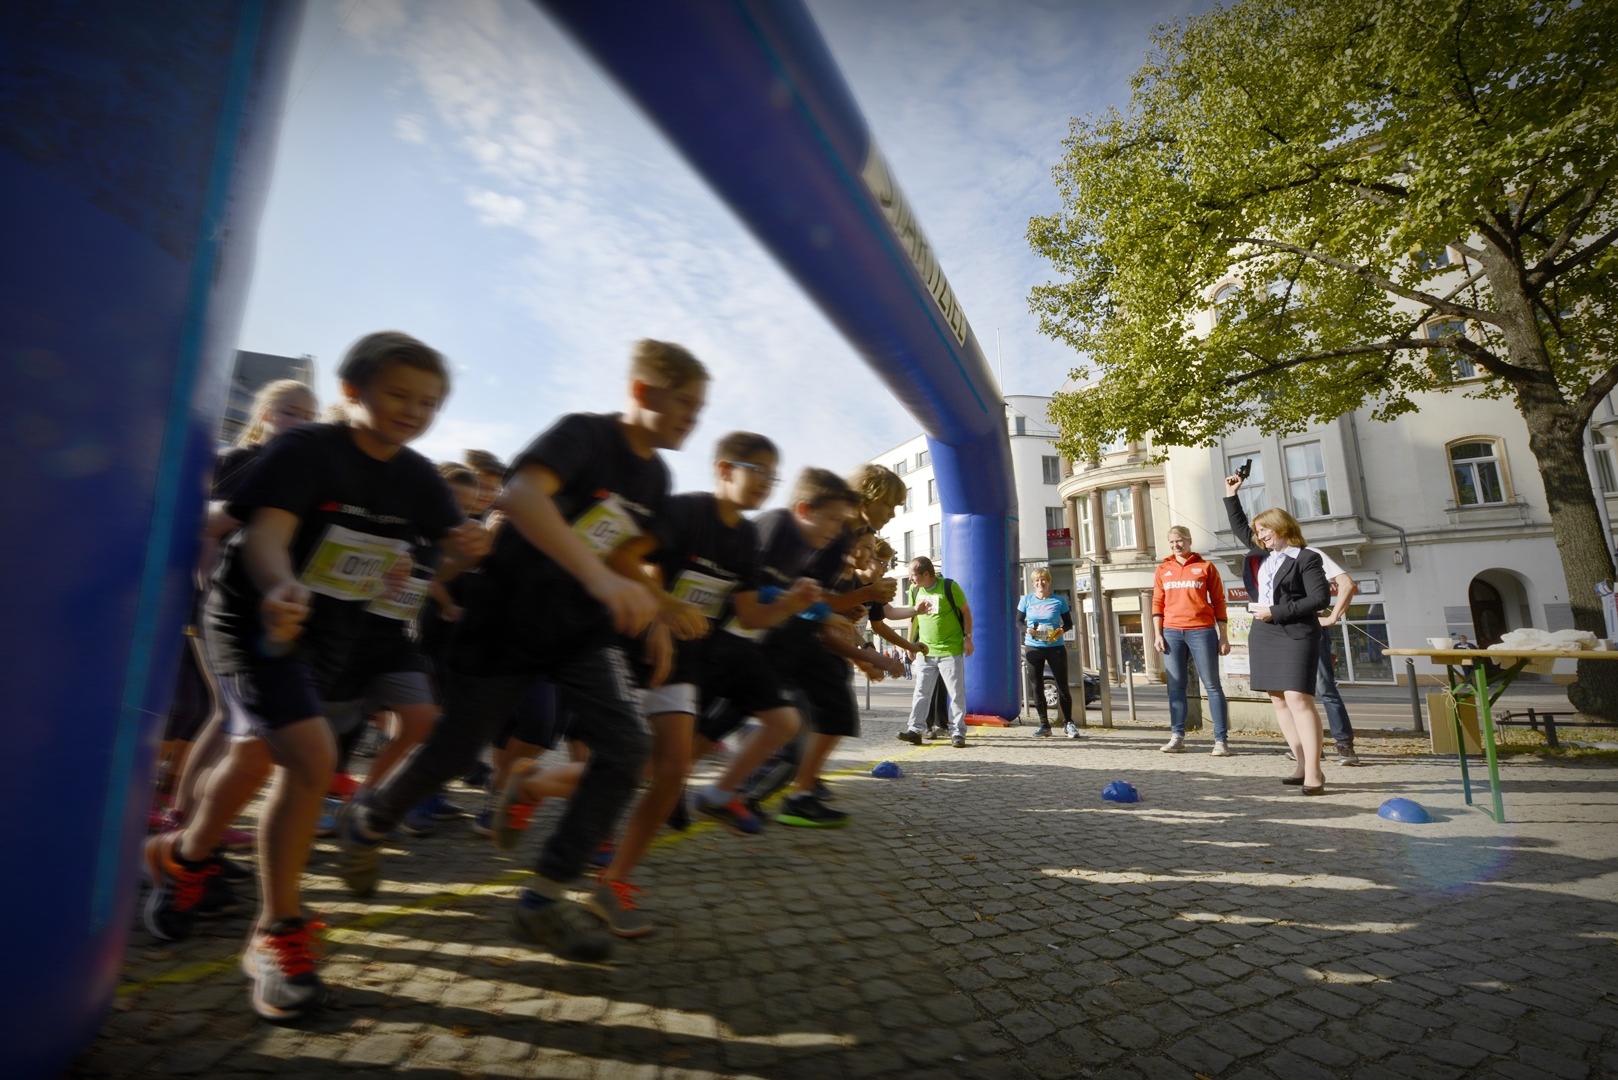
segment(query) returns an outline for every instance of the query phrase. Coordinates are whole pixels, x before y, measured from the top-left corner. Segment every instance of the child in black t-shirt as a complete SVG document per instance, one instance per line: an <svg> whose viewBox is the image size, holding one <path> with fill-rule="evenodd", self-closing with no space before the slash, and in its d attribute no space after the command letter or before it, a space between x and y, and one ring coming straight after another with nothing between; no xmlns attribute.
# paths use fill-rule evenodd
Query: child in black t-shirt
<svg viewBox="0 0 1618 1080"><path fill-rule="evenodd" d="M682 446L705 402L708 379L702 363L678 345L642 340L632 358L627 409L620 415L567 415L533 441L510 467L498 506L505 519L452 644L444 684L444 717L420 752L365 803L350 802L338 824L339 874L356 895L370 895L379 883L381 836L444 780L464 773L540 676L555 681L580 719L569 733L590 747L590 759L560 823L547 840L515 912L515 933L570 959L599 960L611 954L611 941L585 909L566 897L594 849L613 832L639 780L649 742L623 640L646 633L649 647L665 660L672 654L671 634L690 639L707 631L707 621L698 609L650 586L642 565L654 547L653 526L668 496L669 476L657 450Z"/></svg>
<svg viewBox="0 0 1618 1080"><path fill-rule="evenodd" d="M406 618L397 595L385 586L417 540L439 541L459 560L477 559L488 547L480 526L465 522L431 464L404 445L426 432L448 388L446 366L438 352L400 332L370 334L351 347L338 372L348 404L347 423L302 426L280 436L253 466L225 510L247 525L231 536L212 582L206 606L205 639L234 737L258 742L274 761L276 778L262 817L259 844L261 911L242 958L256 1012L269 1019L294 1018L323 1001L325 989L315 971L312 927L300 904L300 881L334 765L335 749L327 712L348 710L385 682L390 705L420 703L397 700L401 685L416 695L426 691L419 658L392 622ZM254 793L227 763L212 779L193 821L183 831L151 838L145 854L154 889L146 907L147 925L160 938L184 937L213 867L206 860L220 832Z"/></svg>
<svg viewBox="0 0 1618 1080"><path fill-rule="evenodd" d="M767 604L761 601L756 530L742 514L763 505L776 481L778 451L765 436L736 431L720 440L715 449L715 492L674 495L655 526L659 548L653 562L671 594L700 608L712 631L700 639L680 643L674 670L662 686L645 691L644 708L652 730L653 746L650 783L628 818L611 863L602 871L587 903L614 934L630 938L650 933L654 926L635 906L629 876L678 802L692 763L692 745L699 698L718 695L736 701L761 720L760 728L736 756L726 776L696 797L696 811L739 833L756 836L763 826L735 796L740 781L798 730L799 720L751 636L806 609L819 599L819 588L805 578Z"/></svg>

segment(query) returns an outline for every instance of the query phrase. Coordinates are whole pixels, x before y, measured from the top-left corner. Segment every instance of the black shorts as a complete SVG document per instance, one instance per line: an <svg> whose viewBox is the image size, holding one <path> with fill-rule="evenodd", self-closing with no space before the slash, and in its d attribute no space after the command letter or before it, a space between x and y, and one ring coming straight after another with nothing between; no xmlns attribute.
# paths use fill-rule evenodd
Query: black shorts
<svg viewBox="0 0 1618 1080"><path fill-rule="evenodd" d="M817 625L803 620L790 620L786 626L766 638L764 651L785 688L800 690L808 705L807 724L815 733L831 736L858 736L860 728L858 707L853 692L852 669L848 662L830 652L819 640Z"/></svg>
<svg viewBox="0 0 1618 1080"><path fill-rule="evenodd" d="M262 736L303 720L324 716L324 707L312 668L299 657L291 656L281 659L259 659L244 665L240 671L218 676L228 732L239 737Z"/></svg>
<svg viewBox="0 0 1618 1080"><path fill-rule="evenodd" d="M556 685L547 679L537 679L507 720L492 744L498 749L504 749L510 739L554 750L566 735L568 713L562 707Z"/></svg>

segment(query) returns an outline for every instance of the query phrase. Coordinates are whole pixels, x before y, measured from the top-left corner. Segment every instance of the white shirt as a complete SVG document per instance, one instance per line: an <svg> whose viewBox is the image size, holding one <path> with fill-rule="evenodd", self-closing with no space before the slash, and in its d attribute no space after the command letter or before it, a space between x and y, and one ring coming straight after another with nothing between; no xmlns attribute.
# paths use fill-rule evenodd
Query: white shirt
<svg viewBox="0 0 1618 1080"><path fill-rule="evenodd" d="M1303 549L1297 546L1290 546L1279 551L1271 551L1261 565L1257 576L1258 592L1257 603L1262 606L1274 606L1274 580L1287 559L1296 560Z"/></svg>

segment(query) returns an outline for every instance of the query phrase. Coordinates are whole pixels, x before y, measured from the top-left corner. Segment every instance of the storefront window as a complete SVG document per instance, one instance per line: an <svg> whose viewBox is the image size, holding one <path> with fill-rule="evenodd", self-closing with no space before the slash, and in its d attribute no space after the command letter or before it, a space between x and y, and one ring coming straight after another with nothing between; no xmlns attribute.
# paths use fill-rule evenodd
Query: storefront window
<svg viewBox="0 0 1618 1080"><path fill-rule="evenodd" d="M1395 681L1392 659L1386 655L1389 642L1383 603L1350 604L1344 621L1339 624L1339 637L1334 643L1337 660L1337 679L1344 683L1391 683Z"/></svg>

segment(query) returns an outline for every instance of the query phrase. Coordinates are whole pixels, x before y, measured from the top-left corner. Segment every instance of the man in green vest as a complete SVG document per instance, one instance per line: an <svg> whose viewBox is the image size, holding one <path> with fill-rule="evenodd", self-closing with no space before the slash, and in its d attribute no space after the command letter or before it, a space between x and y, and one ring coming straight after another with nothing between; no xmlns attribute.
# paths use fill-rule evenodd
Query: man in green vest
<svg viewBox="0 0 1618 1080"><path fill-rule="evenodd" d="M972 615L960 586L952 580L939 578L929 557L914 558L908 566L912 587L909 600L916 610L917 658L914 663L914 694L906 728L896 737L915 745L921 745L935 687L941 677L948 695L951 739L953 747L966 747L966 730L964 706L965 678L964 658L973 654Z"/></svg>

